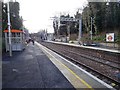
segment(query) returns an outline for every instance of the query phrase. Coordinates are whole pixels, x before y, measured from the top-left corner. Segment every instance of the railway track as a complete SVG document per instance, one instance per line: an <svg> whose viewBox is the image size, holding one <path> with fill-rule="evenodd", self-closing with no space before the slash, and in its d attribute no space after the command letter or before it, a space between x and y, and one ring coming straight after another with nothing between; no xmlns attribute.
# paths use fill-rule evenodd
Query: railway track
<svg viewBox="0 0 120 90"><path fill-rule="evenodd" d="M84 56L84 54L91 57L102 59L102 60L111 62L115 63L120 64L120 61L117 59L120 58L120 55L119 54L109 53L111 52L107 52L100 50L102 51L98 50L94 50L86 48L80 48L80 49L77 47L69 46L69 51L75 51L77 53L83 54ZM66 45L63 46L66 48L68 48L68 46Z"/></svg>
<svg viewBox="0 0 120 90"><path fill-rule="evenodd" d="M109 66L113 68L120 69L119 65L120 67L120 64L119 64L115 62L109 61L103 59L95 58L97 57L85 56L87 55L77 53L73 51L63 50L66 52L68 52L77 56L82 56L80 57L86 58L93 61L100 63L104 65L105 65Z"/></svg>
<svg viewBox="0 0 120 90"><path fill-rule="evenodd" d="M117 60L113 61L112 60L112 59L107 60L104 56L104 58L100 58L98 55L98 57L93 55L89 55L82 52L81 54L80 50L76 49L73 49L73 46L72 48L70 47L59 45L54 44L52 43L48 43L42 42L41 44L54 51L59 54L75 63L80 64L78 65L86 68L87 68L88 71L92 71L93 73L97 73L97 77L103 78L105 82L106 80L108 84L114 83L116 85L113 85L117 88L120 87L120 85L119 87L120 83L119 78L118 78L114 75L116 75L116 72L119 73L120 73L119 63L117 63ZM99 73L99 77L98 75Z"/></svg>

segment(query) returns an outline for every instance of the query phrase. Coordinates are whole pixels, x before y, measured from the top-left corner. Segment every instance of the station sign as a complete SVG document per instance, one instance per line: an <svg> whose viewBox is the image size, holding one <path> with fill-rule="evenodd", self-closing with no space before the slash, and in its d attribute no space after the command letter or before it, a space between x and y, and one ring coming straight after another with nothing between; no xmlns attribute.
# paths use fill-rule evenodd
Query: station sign
<svg viewBox="0 0 120 90"><path fill-rule="evenodd" d="M106 41L109 42L114 42L114 33L107 33L106 36Z"/></svg>

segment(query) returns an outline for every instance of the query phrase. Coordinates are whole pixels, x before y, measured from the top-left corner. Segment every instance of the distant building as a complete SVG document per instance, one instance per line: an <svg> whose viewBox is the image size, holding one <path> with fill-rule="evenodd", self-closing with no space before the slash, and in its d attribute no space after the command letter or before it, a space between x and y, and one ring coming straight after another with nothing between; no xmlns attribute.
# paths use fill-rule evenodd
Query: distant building
<svg viewBox="0 0 120 90"><path fill-rule="evenodd" d="M38 31L39 36L39 40L42 41L43 40L47 40L47 31L43 30L39 32Z"/></svg>
<svg viewBox="0 0 120 90"><path fill-rule="evenodd" d="M54 34L52 33L48 33L47 36L47 40L52 41L56 40L55 39Z"/></svg>

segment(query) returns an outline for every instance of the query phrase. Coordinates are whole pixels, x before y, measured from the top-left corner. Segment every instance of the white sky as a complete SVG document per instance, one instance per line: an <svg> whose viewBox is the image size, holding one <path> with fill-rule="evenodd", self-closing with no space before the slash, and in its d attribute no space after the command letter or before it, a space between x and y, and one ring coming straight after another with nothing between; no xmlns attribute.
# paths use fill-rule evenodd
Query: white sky
<svg viewBox="0 0 120 90"><path fill-rule="evenodd" d="M81 8L81 7L86 4L87 0L15 0L18 1L20 4L20 14L23 18L25 20L24 23L25 27L29 30L30 33L34 33L40 31L40 29L47 29L48 32L52 32L54 31L52 25L52 21L50 17L54 17L55 15L57 16L61 14L59 13L68 13L73 16L76 12L79 9L77 8Z"/></svg>

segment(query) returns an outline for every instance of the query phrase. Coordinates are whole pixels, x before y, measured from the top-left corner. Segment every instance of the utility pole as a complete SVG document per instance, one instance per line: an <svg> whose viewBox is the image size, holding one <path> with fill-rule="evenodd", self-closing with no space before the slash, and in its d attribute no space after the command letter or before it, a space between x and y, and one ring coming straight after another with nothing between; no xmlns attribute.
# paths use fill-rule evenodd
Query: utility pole
<svg viewBox="0 0 120 90"><path fill-rule="evenodd" d="M79 19L79 43L82 37L82 14L81 17Z"/></svg>
<svg viewBox="0 0 120 90"><path fill-rule="evenodd" d="M93 34L92 29L92 21L93 21L91 16L91 32L90 30L91 38L92 41L92 32Z"/></svg>
<svg viewBox="0 0 120 90"><path fill-rule="evenodd" d="M67 29L67 33L70 41L70 21L68 21Z"/></svg>
<svg viewBox="0 0 120 90"><path fill-rule="evenodd" d="M82 10L84 9L80 8L79 8L77 12L78 17L77 18L78 22L79 20L79 28L78 39L78 43L81 44L83 43L81 39L82 37ZM80 12L81 10L81 14Z"/></svg>
<svg viewBox="0 0 120 90"><path fill-rule="evenodd" d="M10 11L9 4L9 0L7 3L7 9L8 21L8 26L9 38L9 54L11 58L12 54L12 50L11 39L11 30L10 25L11 27L10 18Z"/></svg>

